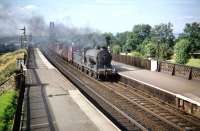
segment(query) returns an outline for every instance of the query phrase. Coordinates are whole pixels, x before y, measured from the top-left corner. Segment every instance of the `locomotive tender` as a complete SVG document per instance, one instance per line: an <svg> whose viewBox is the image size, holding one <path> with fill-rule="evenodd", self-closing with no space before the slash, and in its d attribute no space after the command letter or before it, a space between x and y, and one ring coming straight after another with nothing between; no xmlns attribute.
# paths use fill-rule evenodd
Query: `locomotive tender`
<svg viewBox="0 0 200 131"><path fill-rule="evenodd" d="M58 55L62 57L70 63L82 71L92 76L96 79L103 79L107 78L116 74L116 72L115 68L113 68L111 64L112 58L112 56L108 49L104 47L100 48L101 47L91 48L85 48L81 49L74 46L68 46L60 44L55 44L50 46L50 49Z"/></svg>

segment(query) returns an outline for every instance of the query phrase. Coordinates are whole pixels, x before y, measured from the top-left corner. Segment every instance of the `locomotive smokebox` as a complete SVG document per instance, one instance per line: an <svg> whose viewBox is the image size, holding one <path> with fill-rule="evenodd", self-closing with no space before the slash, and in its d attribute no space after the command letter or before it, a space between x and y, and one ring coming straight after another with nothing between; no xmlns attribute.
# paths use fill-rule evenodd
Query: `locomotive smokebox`
<svg viewBox="0 0 200 131"><path fill-rule="evenodd" d="M106 48L102 48L100 49L88 49L85 54L85 58L86 58L88 64L93 65L97 65L98 68L109 68L111 67L111 63L112 57L111 55Z"/></svg>

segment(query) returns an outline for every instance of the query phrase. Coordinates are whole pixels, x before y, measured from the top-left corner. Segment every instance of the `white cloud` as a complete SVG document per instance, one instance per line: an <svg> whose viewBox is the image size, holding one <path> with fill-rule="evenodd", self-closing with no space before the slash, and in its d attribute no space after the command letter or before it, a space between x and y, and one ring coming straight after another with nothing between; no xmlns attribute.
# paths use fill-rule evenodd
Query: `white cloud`
<svg viewBox="0 0 200 131"><path fill-rule="evenodd" d="M115 5L119 5L124 4L122 5L127 4L131 4L136 3L132 0L95 0L95 3L98 4L102 4Z"/></svg>
<svg viewBox="0 0 200 131"><path fill-rule="evenodd" d="M35 5L27 5L23 7L23 9L28 10L29 10L33 11L38 9L39 8Z"/></svg>

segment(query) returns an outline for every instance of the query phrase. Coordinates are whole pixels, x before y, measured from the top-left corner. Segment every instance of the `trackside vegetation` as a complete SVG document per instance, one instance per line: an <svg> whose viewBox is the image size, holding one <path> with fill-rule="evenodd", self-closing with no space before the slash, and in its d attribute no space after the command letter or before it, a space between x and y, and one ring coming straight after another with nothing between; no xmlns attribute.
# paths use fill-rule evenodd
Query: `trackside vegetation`
<svg viewBox="0 0 200 131"><path fill-rule="evenodd" d="M16 109L17 92L14 90L12 89L5 92L5 93L0 96L0 131L7 131L11 130L13 121L14 114Z"/></svg>
<svg viewBox="0 0 200 131"><path fill-rule="evenodd" d="M16 68L16 60L19 58L23 58L24 56L25 53L26 55L26 50L21 50L23 49L19 50L18 50L14 52L11 52L0 55L0 83L1 83L7 79L15 72Z"/></svg>
<svg viewBox="0 0 200 131"><path fill-rule="evenodd" d="M16 51L3 54L0 55L0 84L1 84L6 81L4 84L0 86L1 90L0 91L0 131L8 131L12 130L12 127L14 115L16 110L18 93L17 86L15 82L15 78L13 77L16 71L16 60L19 58L24 58L24 56L26 53L26 51L21 49ZM9 80L7 81L5 80Z"/></svg>

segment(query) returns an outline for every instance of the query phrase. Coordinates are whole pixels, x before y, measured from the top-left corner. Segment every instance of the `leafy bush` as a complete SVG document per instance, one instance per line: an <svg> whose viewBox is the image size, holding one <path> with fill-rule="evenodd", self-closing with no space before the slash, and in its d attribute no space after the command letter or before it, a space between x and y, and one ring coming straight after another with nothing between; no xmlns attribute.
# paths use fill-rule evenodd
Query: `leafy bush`
<svg viewBox="0 0 200 131"><path fill-rule="evenodd" d="M112 48L112 53L116 54L120 54L121 50L121 47L118 45L114 45Z"/></svg>
<svg viewBox="0 0 200 131"><path fill-rule="evenodd" d="M175 52L174 50L175 54L175 59L176 63L180 64L184 64L187 63L189 56L189 50L190 44L189 46L189 41L185 39L182 39L176 43L175 48Z"/></svg>
<svg viewBox="0 0 200 131"><path fill-rule="evenodd" d="M132 49L132 47L130 45L127 44L123 45L122 49L123 47L123 52L127 53L131 51Z"/></svg>
<svg viewBox="0 0 200 131"><path fill-rule="evenodd" d="M140 52L134 51L132 51L131 54L131 56L139 57L143 57L143 56Z"/></svg>
<svg viewBox="0 0 200 131"><path fill-rule="evenodd" d="M156 45L152 42L150 41L149 43L145 45L144 50L145 56L150 57L155 57L156 55Z"/></svg>
<svg viewBox="0 0 200 131"><path fill-rule="evenodd" d="M159 47L159 53L158 51L159 57L159 59L163 60L170 59L170 58L173 54L173 49L170 47L165 43L161 43Z"/></svg>
<svg viewBox="0 0 200 131"><path fill-rule="evenodd" d="M145 55L145 46L151 41L150 38L147 38L142 42L143 43L137 46L137 51L139 51L144 57Z"/></svg>

